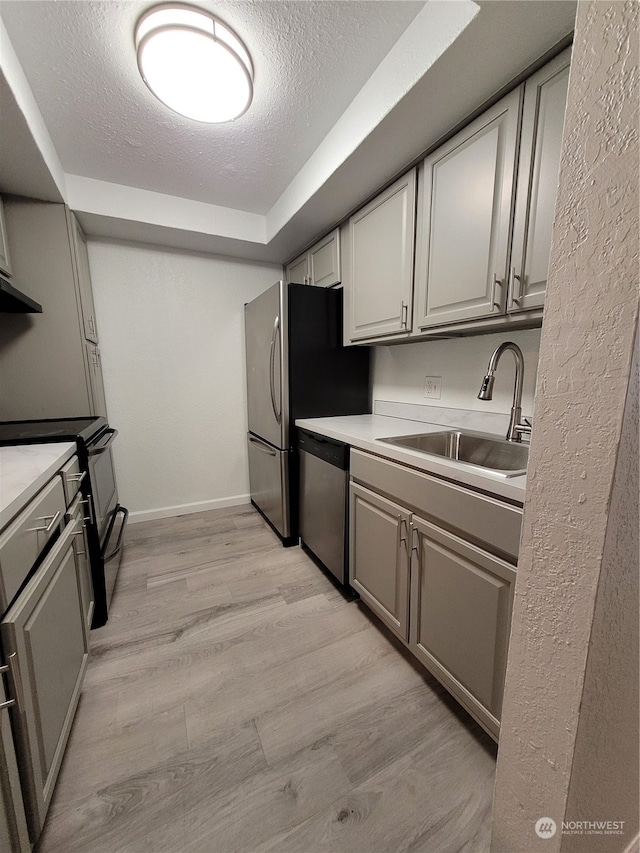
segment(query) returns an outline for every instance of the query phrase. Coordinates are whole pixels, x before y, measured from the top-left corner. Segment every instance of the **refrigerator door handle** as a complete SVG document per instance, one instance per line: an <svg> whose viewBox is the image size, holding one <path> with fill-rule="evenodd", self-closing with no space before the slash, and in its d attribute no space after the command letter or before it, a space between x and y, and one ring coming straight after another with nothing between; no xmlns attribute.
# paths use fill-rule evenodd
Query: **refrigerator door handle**
<svg viewBox="0 0 640 853"><path fill-rule="evenodd" d="M260 441L252 436L249 436L249 442L255 446L259 450L273 457L277 455L275 450L270 447L266 444Z"/></svg>
<svg viewBox="0 0 640 853"><path fill-rule="evenodd" d="M282 414L281 407L278 411L275 390L275 343L280 331L280 318L278 314L275 319L271 338L270 349L270 386L271 402L274 415L278 424L281 423Z"/></svg>

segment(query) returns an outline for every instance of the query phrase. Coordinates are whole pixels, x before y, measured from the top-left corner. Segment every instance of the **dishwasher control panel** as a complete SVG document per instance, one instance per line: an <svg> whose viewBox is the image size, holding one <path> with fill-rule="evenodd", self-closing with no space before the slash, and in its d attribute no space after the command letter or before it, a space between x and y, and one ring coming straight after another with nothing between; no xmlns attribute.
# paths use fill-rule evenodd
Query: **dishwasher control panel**
<svg viewBox="0 0 640 853"><path fill-rule="evenodd" d="M348 470L349 466L349 445L334 440L305 430L300 429L298 433L298 449L311 454L334 466L343 470Z"/></svg>

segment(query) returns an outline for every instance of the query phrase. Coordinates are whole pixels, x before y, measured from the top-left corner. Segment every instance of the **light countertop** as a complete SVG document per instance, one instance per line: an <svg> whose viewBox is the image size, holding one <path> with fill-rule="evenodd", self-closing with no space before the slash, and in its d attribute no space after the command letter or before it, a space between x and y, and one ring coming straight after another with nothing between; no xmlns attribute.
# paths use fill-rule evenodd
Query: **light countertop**
<svg viewBox="0 0 640 853"><path fill-rule="evenodd" d="M493 472L459 462L384 443L378 439L395 436L439 432L448 427L440 423L434 424L376 414L300 419L296 420L296 426L348 444L355 448L372 453L409 466L520 504L524 503L526 475L506 478ZM463 427L464 424L450 423L449 428ZM504 435L495 435L502 439Z"/></svg>
<svg viewBox="0 0 640 853"><path fill-rule="evenodd" d="M56 472L77 450L74 442L55 442L57 443L30 444L0 447L0 530L4 528L26 505L51 478Z"/></svg>

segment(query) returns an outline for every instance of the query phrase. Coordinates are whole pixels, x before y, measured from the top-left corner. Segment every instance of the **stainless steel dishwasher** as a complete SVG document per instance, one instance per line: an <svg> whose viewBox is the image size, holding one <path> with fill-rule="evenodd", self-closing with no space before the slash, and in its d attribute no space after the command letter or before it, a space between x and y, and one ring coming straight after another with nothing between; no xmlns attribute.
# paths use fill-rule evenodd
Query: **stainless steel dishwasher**
<svg viewBox="0 0 640 853"><path fill-rule="evenodd" d="M301 543L343 584L348 582L347 502L348 490L349 445L300 429L298 433L298 441L300 476L300 531Z"/></svg>

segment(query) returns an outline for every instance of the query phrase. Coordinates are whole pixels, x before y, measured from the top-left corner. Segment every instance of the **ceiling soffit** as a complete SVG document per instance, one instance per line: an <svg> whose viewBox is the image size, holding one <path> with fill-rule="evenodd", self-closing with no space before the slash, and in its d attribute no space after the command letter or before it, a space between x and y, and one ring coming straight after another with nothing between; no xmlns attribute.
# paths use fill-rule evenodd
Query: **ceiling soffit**
<svg viewBox="0 0 640 853"><path fill-rule="evenodd" d="M66 202L77 212L89 233L119 239L128 234L138 240L280 262L336 222L442 134L571 30L575 2L545 2L545 23L540 23L539 2L461 3L428 2L416 13L412 7L410 23L359 87L328 132L305 147L295 164L295 174L280 172L269 187L248 175L234 193L219 193L210 186L206 193L188 193L189 182L174 184L149 179L128 183L122 172L97 169L90 177L65 171L70 152L64 141L55 146L16 55L3 49L0 58L6 81L0 92L7 88L36 142L36 147ZM486 58L486 51L501 53L498 35L500 24L518 34L506 61ZM250 6L334 7L333 2L314 3L217 4L242 8ZM7 181L8 165L0 155L0 190L15 192L16 176ZM450 83L457 77L465 81L465 91L442 92L442 79ZM296 148L296 138L285 135L276 142L283 155ZM115 146L128 145L133 137L129 131L123 139L114 131ZM475 55L470 58L479 68L459 67L469 59L469 44L475 45ZM250 139L238 135L239 163ZM195 166L195 174L205 175L210 168L202 159ZM154 163L149 173L171 171L165 163ZM428 103L433 121L426 121L419 103ZM417 103L417 110L407 117L402 104ZM136 5L113 2L93 5L113 7ZM5 48L9 37L2 26L0 33ZM182 130L187 148L194 140ZM431 85L431 80L440 87L436 99ZM120 227L119 222L132 223L134 228ZM82 140L82 128L73 129ZM366 150L366 163L358 155ZM397 114L404 126L393 120ZM262 165L269 172L271 162Z"/></svg>

